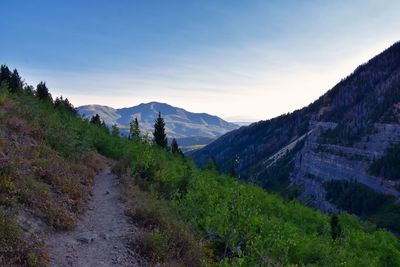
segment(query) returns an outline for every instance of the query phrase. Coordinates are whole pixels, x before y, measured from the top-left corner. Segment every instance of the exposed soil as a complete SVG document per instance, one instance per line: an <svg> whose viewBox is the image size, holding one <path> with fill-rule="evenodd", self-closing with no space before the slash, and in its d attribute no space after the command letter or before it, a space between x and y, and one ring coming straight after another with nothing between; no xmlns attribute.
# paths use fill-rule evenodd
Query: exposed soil
<svg viewBox="0 0 400 267"><path fill-rule="evenodd" d="M129 222L129 218L123 214L124 208L120 200L117 176L111 173L109 168L100 173L96 178L93 190L93 195L88 204L88 208L78 221L75 230L49 234L47 240L51 266L83 266L87 267L96 266L146 266L147 264L142 258L129 248L128 243L128 237L132 238L138 230L134 225Z"/></svg>

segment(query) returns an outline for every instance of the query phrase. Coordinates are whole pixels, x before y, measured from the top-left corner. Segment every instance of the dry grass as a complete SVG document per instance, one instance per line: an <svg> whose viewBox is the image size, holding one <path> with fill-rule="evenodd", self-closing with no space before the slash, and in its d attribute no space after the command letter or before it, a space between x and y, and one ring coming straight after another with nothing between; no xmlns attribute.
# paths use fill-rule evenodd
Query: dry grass
<svg viewBox="0 0 400 267"><path fill-rule="evenodd" d="M95 175L108 164L108 160L95 152L84 152L80 158L74 158L68 159L63 157L48 144L43 136L41 127L19 103L9 98L2 98L0 108L0 208L16 212L21 208L28 210L33 216L41 218L51 226L57 229L69 229L74 227L78 214L83 211L90 193ZM0 266L11 265L12 261L19 266L40 265L46 261L46 254L42 243L35 239L7 230L7 234L0 235L0 246L4 250L0 254ZM18 227L11 218L4 220L4 215L1 227L13 229ZM1 260L8 260L7 264L3 264Z"/></svg>
<svg viewBox="0 0 400 267"><path fill-rule="evenodd" d="M36 238L31 236L29 237L24 237L15 221L10 218L10 215L0 212L0 266L47 266L48 256L45 250L43 250L43 244Z"/></svg>

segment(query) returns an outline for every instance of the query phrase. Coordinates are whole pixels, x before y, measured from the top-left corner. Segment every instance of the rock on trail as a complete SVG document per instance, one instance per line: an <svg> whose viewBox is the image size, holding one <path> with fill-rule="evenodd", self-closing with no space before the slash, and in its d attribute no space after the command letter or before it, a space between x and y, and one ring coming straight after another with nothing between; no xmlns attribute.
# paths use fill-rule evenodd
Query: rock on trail
<svg viewBox="0 0 400 267"><path fill-rule="evenodd" d="M93 195L89 202L87 211L79 218L75 229L71 231L66 231L55 233L48 235L47 240L51 266L83 266L87 267L96 266L141 266L146 265L139 255L128 248L128 236L132 237L136 230L135 226L132 225L124 214L122 204L119 197L119 192L116 175L112 174L109 167L101 173L96 178L93 190Z"/></svg>

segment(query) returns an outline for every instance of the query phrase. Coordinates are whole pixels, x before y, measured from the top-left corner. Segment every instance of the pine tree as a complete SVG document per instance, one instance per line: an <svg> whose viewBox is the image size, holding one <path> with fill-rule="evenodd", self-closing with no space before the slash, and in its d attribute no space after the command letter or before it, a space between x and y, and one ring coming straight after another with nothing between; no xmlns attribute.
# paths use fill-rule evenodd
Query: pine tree
<svg viewBox="0 0 400 267"><path fill-rule="evenodd" d="M339 220L339 218L337 214L333 214L331 217L330 223L331 229L331 236L333 240L336 240L341 235L342 231L341 226Z"/></svg>
<svg viewBox="0 0 400 267"><path fill-rule="evenodd" d="M0 84L5 81L8 83L11 76L11 72L7 66L5 65L1 65L0 70Z"/></svg>
<svg viewBox="0 0 400 267"><path fill-rule="evenodd" d="M15 69L14 69L10 77L9 82L10 91L11 93L15 93L19 91L22 88L23 84L23 83L20 76L19 75L18 71Z"/></svg>
<svg viewBox="0 0 400 267"><path fill-rule="evenodd" d="M61 96L59 97L58 97L54 100L54 104L55 108L62 109L66 110L76 115L77 113L76 109L73 106L69 101L68 98L63 99L63 97Z"/></svg>
<svg viewBox="0 0 400 267"><path fill-rule="evenodd" d="M140 139L140 132L139 123L137 118L135 118L135 119L131 121L130 126L130 132L128 138L135 141Z"/></svg>
<svg viewBox="0 0 400 267"><path fill-rule="evenodd" d="M37 86L36 91L36 95L39 99L44 100L52 100L51 97L51 96L45 82L41 81Z"/></svg>
<svg viewBox="0 0 400 267"><path fill-rule="evenodd" d="M176 155L180 155L182 156L184 155L180 148L179 147L179 146L175 138L174 137L171 143L171 150L172 154Z"/></svg>
<svg viewBox="0 0 400 267"><path fill-rule="evenodd" d="M220 172L219 171L219 170L218 166L214 157L210 157L208 163L207 169L214 171Z"/></svg>
<svg viewBox="0 0 400 267"><path fill-rule="evenodd" d="M90 123L94 124L98 126L101 126L102 124L100 117L97 113L96 115L92 116L91 121L90 119Z"/></svg>
<svg viewBox="0 0 400 267"><path fill-rule="evenodd" d="M161 116L161 115L160 111L158 117L156 120L154 126L154 130L153 134L154 138L154 143L163 148L167 148L168 142L167 144L167 139L165 131L165 124L164 120Z"/></svg>
<svg viewBox="0 0 400 267"><path fill-rule="evenodd" d="M113 135L111 136L118 137L120 133L119 130L118 126L115 124L113 126L112 124L112 129L111 133Z"/></svg>

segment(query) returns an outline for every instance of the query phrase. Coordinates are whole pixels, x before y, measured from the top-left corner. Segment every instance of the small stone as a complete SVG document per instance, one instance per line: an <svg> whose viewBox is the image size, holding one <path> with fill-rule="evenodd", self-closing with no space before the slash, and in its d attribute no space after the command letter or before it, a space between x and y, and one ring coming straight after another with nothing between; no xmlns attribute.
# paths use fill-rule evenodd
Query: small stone
<svg viewBox="0 0 400 267"><path fill-rule="evenodd" d="M105 240L109 240L109 236L105 233L101 233L103 234L99 234L101 235L99 236Z"/></svg>
<svg viewBox="0 0 400 267"><path fill-rule="evenodd" d="M84 234L80 236L77 239L77 241L84 243L88 243L87 244L91 243L95 240L96 236L97 235L91 234Z"/></svg>
<svg viewBox="0 0 400 267"><path fill-rule="evenodd" d="M130 255L134 256L135 253L130 249L127 249L127 251Z"/></svg>

